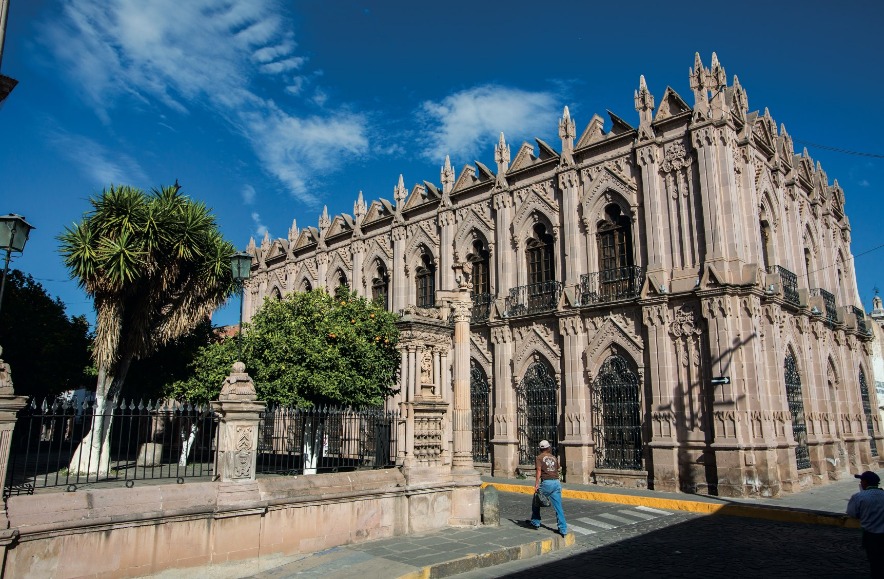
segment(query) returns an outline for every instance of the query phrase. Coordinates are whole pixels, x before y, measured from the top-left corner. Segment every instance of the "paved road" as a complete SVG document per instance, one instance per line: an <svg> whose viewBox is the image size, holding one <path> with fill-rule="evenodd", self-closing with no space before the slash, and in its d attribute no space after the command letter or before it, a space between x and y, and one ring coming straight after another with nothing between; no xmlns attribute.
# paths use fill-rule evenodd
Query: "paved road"
<svg viewBox="0 0 884 579"><path fill-rule="evenodd" d="M829 526L778 522L730 516L709 516L641 507L565 499L564 506L570 529L577 538L575 547L537 558L510 563L457 575L459 579L510 577L521 578L553 577L559 579L594 577L635 577L643 575L658 577L863 577L869 574L864 553L859 547L860 531ZM511 517L501 525L511 525L517 522L513 513L524 512L524 519L530 515L530 496L501 492L501 512ZM544 527L536 533L554 533L556 526L554 513L550 508L542 511Z"/></svg>

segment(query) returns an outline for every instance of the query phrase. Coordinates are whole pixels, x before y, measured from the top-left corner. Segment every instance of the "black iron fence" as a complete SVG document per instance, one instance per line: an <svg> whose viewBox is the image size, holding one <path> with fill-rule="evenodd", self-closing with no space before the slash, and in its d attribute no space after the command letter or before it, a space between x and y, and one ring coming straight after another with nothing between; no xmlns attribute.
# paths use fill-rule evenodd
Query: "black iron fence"
<svg viewBox="0 0 884 579"><path fill-rule="evenodd" d="M557 281L548 281L511 288L509 294L505 301L506 317L513 317L548 312L556 310L561 296L563 285Z"/></svg>
<svg viewBox="0 0 884 579"><path fill-rule="evenodd" d="M862 309L855 306L851 306L852 314L853 312L856 318L857 329L860 333L865 334L870 333L866 321L865 317L865 313Z"/></svg>
<svg viewBox="0 0 884 579"><path fill-rule="evenodd" d="M638 266L624 266L603 271L584 274L580 277L579 305L584 306L599 303L604 303L622 300L631 300L639 297L645 278L645 269Z"/></svg>
<svg viewBox="0 0 884 579"><path fill-rule="evenodd" d="M11 441L9 464L3 495L30 494L41 488L64 486L73 491L80 485L103 482L123 482L129 486L142 479L177 479L212 476L215 471L214 459L217 420L208 405L197 405L177 401L145 402L110 401L101 407L93 401L61 400L37 402L32 400L18 415ZM93 435L100 430L108 433L103 437Z"/></svg>
<svg viewBox="0 0 884 579"><path fill-rule="evenodd" d="M396 431L397 413L378 408L356 409L336 407L316 407L305 409L277 406L271 406L263 413L259 423L259 435L256 474L300 474L385 468L395 466L397 448Z"/></svg>
<svg viewBox="0 0 884 579"><path fill-rule="evenodd" d="M822 297L824 305L826 321L830 324L834 324L838 322L837 311L835 301L835 296L830 292L821 288L814 288L809 291L811 296L817 296Z"/></svg>
<svg viewBox="0 0 884 579"><path fill-rule="evenodd" d="M484 322L488 320L493 299L492 293L481 293L472 296L472 304L471 323L475 324Z"/></svg>
<svg viewBox="0 0 884 579"><path fill-rule="evenodd" d="M798 306L800 302L798 291L797 275L791 271L779 265L774 265L769 268L769 273L779 275L781 280L783 295L783 299L788 303Z"/></svg>

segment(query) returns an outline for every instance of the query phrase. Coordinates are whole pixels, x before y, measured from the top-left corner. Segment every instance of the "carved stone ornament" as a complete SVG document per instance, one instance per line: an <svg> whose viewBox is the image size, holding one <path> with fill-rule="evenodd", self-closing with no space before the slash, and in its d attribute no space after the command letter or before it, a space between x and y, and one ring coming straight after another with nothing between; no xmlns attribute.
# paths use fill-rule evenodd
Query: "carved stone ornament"
<svg viewBox="0 0 884 579"><path fill-rule="evenodd" d="M245 371L245 366L243 362L238 361L233 364L231 374L225 378L219 397L220 401L253 401L257 399L257 395L255 389L254 384L251 378Z"/></svg>
<svg viewBox="0 0 884 579"><path fill-rule="evenodd" d="M680 142L675 142L666 146L664 153L664 161L661 166L664 172L670 172L674 170L679 170L692 164L692 158L686 152L684 145Z"/></svg>
<svg viewBox="0 0 884 579"><path fill-rule="evenodd" d="M672 335L676 337L699 335L702 331L696 326L695 319L695 315L693 310L688 308L679 308L674 311L674 318L669 328Z"/></svg>
<svg viewBox="0 0 884 579"><path fill-rule="evenodd" d="M432 360L430 356L425 352L422 357L420 369L421 369L420 380L421 384L431 384L433 381L433 375Z"/></svg>
<svg viewBox="0 0 884 579"><path fill-rule="evenodd" d="M2 347L0 347L0 395L10 395L14 394L13 384L11 376L11 369L8 363L5 362L2 358Z"/></svg>

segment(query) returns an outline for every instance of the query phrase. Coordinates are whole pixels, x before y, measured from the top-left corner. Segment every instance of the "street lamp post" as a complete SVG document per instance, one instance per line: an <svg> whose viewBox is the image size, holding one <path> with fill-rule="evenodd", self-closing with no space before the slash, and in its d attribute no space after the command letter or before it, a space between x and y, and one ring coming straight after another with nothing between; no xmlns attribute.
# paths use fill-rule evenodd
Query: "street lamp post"
<svg viewBox="0 0 884 579"><path fill-rule="evenodd" d="M231 266L232 276L235 282L239 286L240 302L239 329L237 336L238 360L242 361L241 339L244 295L244 283L250 277L252 257L248 252L237 252L231 256Z"/></svg>
<svg viewBox="0 0 884 579"><path fill-rule="evenodd" d="M0 306L2 306L2 301L5 288L5 284L12 252L22 253L29 236L30 231L35 228L26 222L23 216L14 214L0 216L0 250L6 251L4 268L0 285Z"/></svg>

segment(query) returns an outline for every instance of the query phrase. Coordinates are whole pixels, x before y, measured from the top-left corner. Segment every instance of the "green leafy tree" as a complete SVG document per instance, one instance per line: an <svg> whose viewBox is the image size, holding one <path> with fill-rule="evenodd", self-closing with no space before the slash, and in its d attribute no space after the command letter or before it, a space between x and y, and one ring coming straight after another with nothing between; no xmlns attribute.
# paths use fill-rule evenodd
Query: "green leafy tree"
<svg viewBox="0 0 884 579"><path fill-rule="evenodd" d="M360 406L379 405L392 393L400 360L396 346L398 339L396 316L377 304L340 288L334 297L321 289L291 294L280 300L267 300L251 321L242 338L243 360L256 385L260 399L279 404L306 407L316 404L330 404ZM194 374L187 380L170 384L169 395L205 400L216 397L236 355L236 339L227 339L202 349L193 364Z"/></svg>
<svg viewBox="0 0 884 579"><path fill-rule="evenodd" d="M67 317L63 303L59 298L53 299L33 277L13 268L8 272L6 285L0 317L0 343L3 347L2 358L10 364L13 374L15 393L39 399L52 398L65 390L81 388L87 384L90 361L89 349L91 340L89 325L84 316Z"/></svg>
<svg viewBox="0 0 884 579"><path fill-rule="evenodd" d="M107 402L119 394L133 361L150 355L159 347L187 333L227 299L234 289L229 260L234 251L233 245L222 237L211 212L205 205L181 194L177 184L147 193L128 186L111 187L90 200L93 209L80 221L60 234L61 253L71 274L94 300L96 319L93 359L98 372L96 391L96 419L71 461L71 472L107 473L110 420L103 419Z"/></svg>

